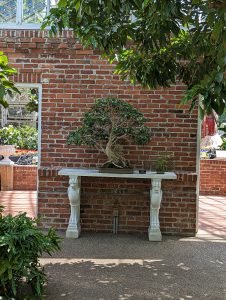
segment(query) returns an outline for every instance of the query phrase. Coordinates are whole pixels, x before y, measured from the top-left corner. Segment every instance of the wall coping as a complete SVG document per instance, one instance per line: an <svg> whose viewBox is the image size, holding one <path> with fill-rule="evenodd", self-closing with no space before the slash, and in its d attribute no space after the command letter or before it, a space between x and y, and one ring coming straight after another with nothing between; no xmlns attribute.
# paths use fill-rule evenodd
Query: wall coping
<svg viewBox="0 0 226 300"><path fill-rule="evenodd" d="M200 163L203 164L218 163L226 163L226 158L216 158L212 159L204 159L200 160Z"/></svg>
<svg viewBox="0 0 226 300"><path fill-rule="evenodd" d="M36 165L20 165L14 164L13 167L16 168L33 168L37 169L39 167Z"/></svg>

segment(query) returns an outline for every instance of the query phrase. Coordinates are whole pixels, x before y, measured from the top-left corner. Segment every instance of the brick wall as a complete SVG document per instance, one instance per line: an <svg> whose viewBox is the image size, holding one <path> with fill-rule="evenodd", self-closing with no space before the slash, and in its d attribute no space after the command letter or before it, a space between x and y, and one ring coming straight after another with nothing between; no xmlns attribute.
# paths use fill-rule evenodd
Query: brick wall
<svg viewBox="0 0 226 300"><path fill-rule="evenodd" d="M41 168L39 172L39 212L43 217L43 224L48 227L52 224L60 228L65 228L68 222L69 208L66 192L68 183L67 178L56 176L56 169L63 167L95 167L102 164L106 158L96 151L84 147L70 146L66 145L65 141L69 131L75 126L80 124L82 114L92 106L95 98L110 96L118 97L129 102L139 109L149 120L147 124L150 128L152 138L149 144L144 146L129 145L124 148L128 158L133 168L150 167L159 153L169 151L174 153L174 170L181 173L180 180L169 182L163 182L164 193L163 206L161 212L161 224L162 230L169 233L194 234L195 230L196 194L196 184L193 173L195 172L197 114L189 115L188 107L178 105L183 95L184 86L179 84L167 89L160 89L153 91L148 91L131 85L126 81L122 82L118 76L112 74L113 67L100 57L98 52L83 49L80 44L74 41L71 32L64 32L63 36L49 39L46 32L15 30L1 30L0 35L0 46L5 52L14 66L18 69L18 74L15 78L16 82L33 83L42 83L42 141ZM149 213L149 182L136 180L132 181L111 180L107 179L102 182L95 178L95 186L93 180L85 179L83 183L82 197L82 226L84 230L110 231L111 210L116 198L120 207L120 232L130 232L133 225L134 231L147 232ZM98 196L101 192L102 198Z"/></svg>
<svg viewBox="0 0 226 300"><path fill-rule="evenodd" d="M14 165L13 168L13 190L33 190L33 191L37 190L37 168L36 166L32 166Z"/></svg>
<svg viewBox="0 0 226 300"><path fill-rule="evenodd" d="M206 160L201 160L200 165L200 193L203 195L226 195L226 159L204 159Z"/></svg>
<svg viewBox="0 0 226 300"><path fill-rule="evenodd" d="M119 209L119 233L139 233L147 233L147 229L149 225L150 200L150 180L144 180L125 179L107 178L88 178L82 177L81 208L81 221L82 231L107 232L112 232L112 227L113 209ZM195 233L196 196L195 192L196 174L177 172L177 180L165 180L162 184L163 196L160 217L161 229L164 233L171 234L178 234L191 235ZM57 176L58 170L56 168L51 170L45 169L39 169L39 176L40 183L39 190L39 208L42 207L41 213L45 216L42 220L42 225L46 227L50 224L61 229L66 229L69 217L69 203L66 191L68 184L68 178L64 176Z"/></svg>

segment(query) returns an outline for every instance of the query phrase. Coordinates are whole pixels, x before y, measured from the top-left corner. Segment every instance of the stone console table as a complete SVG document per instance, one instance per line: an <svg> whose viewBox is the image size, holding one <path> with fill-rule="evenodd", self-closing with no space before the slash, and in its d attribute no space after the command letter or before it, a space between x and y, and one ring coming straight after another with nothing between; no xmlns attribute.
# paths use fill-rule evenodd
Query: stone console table
<svg viewBox="0 0 226 300"><path fill-rule="evenodd" d="M69 176L68 198L69 198L71 209L71 213L68 227L66 233L66 237L71 238L78 238L80 234L81 230L80 223L80 201L81 179L82 176L89 177L106 177L121 178L144 179L151 179L151 183L152 187L150 190L150 225L148 231L149 241L161 241L162 239L159 222L159 212L162 196L161 184L161 180L170 179L176 179L177 177L175 173L171 172L167 172L163 174L158 174L155 172L148 171L144 174L141 174L137 171L135 171L131 174L102 173L95 169L64 168L59 171L59 175Z"/></svg>

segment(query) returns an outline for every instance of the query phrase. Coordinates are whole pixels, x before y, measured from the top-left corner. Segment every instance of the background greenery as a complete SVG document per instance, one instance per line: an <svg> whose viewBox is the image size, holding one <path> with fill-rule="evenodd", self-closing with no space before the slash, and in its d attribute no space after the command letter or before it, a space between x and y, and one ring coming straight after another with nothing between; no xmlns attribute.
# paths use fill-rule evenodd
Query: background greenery
<svg viewBox="0 0 226 300"><path fill-rule="evenodd" d="M38 148L38 132L36 128L27 125L19 127L15 127L11 125L9 125L9 126L1 128L0 131L0 140L1 144L5 144L5 145L9 144L17 146L16 147L16 148L32 150L37 150Z"/></svg>

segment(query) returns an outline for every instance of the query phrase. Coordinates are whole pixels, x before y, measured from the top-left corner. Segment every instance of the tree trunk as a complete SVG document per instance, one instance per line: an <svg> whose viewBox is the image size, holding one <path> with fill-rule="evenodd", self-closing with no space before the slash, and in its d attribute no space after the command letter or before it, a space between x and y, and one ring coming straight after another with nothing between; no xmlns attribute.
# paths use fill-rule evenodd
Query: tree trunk
<svg viewBox="0 0 226 300"><path fill-rule="evenodd" d="M109 140L106 146L105 151L106 156L107 154L108 159L108 163L111 164L117 168L122 168L127 167L126 161L125 160L123 156L123 154L119 146L113 146L111 140Z"/></svg>

